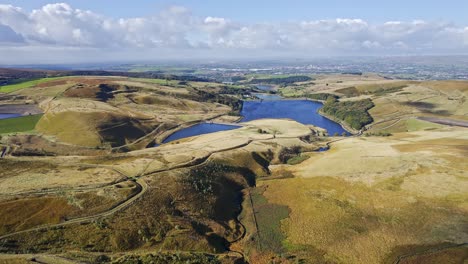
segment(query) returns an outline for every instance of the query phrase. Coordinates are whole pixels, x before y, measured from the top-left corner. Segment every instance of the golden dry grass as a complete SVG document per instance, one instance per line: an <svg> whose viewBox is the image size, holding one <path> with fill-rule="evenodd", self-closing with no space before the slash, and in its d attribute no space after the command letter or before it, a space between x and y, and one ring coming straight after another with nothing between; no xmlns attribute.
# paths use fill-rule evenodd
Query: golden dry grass
<svg viewBox="0 0 468 264"><path fill-rule="evenodd" d="M69 204L66 199L55 197L46 197L42 198L33 198L16 200L0 203L0 234L4 234L16 231L27 229L38 225L59 223L63 220L65 216L72 213L79 208L77 208Z"/></svg>
<svg viewBox="0 0 468 264"><path fill-rule="evenodd" d="M299 255L306 251L318 258L325 252L326 260L337 263L381 263L389 257L404 253L399 248L412 245L435 245L447 242L457 244L467 242L468 236L466 231L468 212L468 164L466 160L468 152L468 130L461 128L444 128L444 129L397 134L391 137L349 138L332 144L331 150L321 153L311 153L311 158L298 165L283 167L278 172L288 172L298 178L278 179L258 182L258 186L266 187L264 195L270 202L287 206L291 209L290 217L283 221L283 230L288 238L284 242L291 252Z"/></svg>
<svg viewBox="0 0 468 264"><path fill-rule="evenodd" d="M29 161L19 162L9 159L5 159L0 162L3 168L10 168L0 178L0 194L11 194L35 191L39 191L45 189L68 188L74 188L82 186L97 186L115 181L123 177L116 172L106 168L83 168L79 166L69 166L65 163L60 165L54 165L52 162L48 167L49 161L39 162L31 162ZM76 158L71 157L70 162L76 161ZM31 158L33 160L44 160L39 158Z"/></svg>
<svg viewBox="0 0 468 264"><path fill-rule="evenodd" d="M455 205L406 195L402 192L398 192L368 187L360 183L351 183L338 179L327 177L318 177L307 179L298 178L294 179L273 180L260 184L269 186L264 194L270 202L286 205L291 209L290 217L283 222L283 229L287 236L286 244L293 250L295 247L307 245L327 252L328 259L340 263L381 263L394 247L401 245L424 243L440 243L446 240L451 240L459 242L467 238L468 234L463 234L462 228L466 221L467 211L461 212Z"/></svg>

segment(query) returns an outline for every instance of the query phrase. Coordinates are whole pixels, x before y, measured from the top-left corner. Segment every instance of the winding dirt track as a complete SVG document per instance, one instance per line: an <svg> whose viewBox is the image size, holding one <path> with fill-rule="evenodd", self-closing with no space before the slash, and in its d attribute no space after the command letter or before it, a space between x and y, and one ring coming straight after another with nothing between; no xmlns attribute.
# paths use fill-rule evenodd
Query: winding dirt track
<svg viewBox="0 0 468 264"><path fill-rule="evenodd" d="M33 228L20 231L1 236L0 235L0 240L6 239L6 238L34 231L39 231L45 229L61 227L73 224L88 223L98 219L107 217L116 213L121 210L125 209L133 203L143 195L147 191L148 187L145 181L141 179L137 179L134 183L138 186L139 192L138 192L126 200L110 209L101 213L95 215L77 218L71 219L61 223L55 224L50 224L38 226Z"/></svg>

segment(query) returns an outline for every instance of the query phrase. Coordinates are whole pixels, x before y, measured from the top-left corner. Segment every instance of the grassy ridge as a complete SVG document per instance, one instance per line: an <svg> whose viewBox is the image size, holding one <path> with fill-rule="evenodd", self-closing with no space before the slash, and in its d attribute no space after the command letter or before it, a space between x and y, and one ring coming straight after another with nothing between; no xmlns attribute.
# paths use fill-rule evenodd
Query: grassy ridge
<svg viewBox="0 0 468 264"><path fill-rule="evenodd" d="M37 123L42 116L42 114L38 114L40 115L33 115L14 118L11 118L0 120L0 134L3 133L23 132L28 131L34 130L35 127Z"/></svg>
<svg viewBox="0 0 468 264"><path fill-rule="evenodd" d="M386 94L393 93L401 91L409 85L402 83L391 83L389 84L368 85L354 86L343 88L336 90L336 92L340 93L348 97L353 97L363 95L371 95L382 96Z"/></svg>
<svg viewBox="0 0 468 264"><path fill-rule="evenodd" d="M0 86L0 93L8 93L23 89L32 87L42 83L59 79L64 77L53 77L49 78L44 78L28 81L10 85Z"/></svg>
<svg viewBox="0 0 468 264"><path fill-rule="evenodd" d="M176 80L166 79L159 79L141 78L130 78L129 81L142 82L150 83L154 84L165 85L176 85L180 82Z"/></svg>

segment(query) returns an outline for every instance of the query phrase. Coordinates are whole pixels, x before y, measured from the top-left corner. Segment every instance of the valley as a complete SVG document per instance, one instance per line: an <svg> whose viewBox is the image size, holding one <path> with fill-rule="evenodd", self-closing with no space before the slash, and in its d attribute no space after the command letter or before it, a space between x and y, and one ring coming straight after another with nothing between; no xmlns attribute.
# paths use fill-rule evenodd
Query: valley
<svg viewBox="0 0 468 264"><path fill-rule="evenodd" d="M248 75L232 84L173 75L166 79L144 73L102 75L54 72L55 77L0 86L0 263L346 263L463 263L468 257L468 127L468 81L388 79L373 73L356 74L274 75ZM21 76L38 75L25 71Z"/></svg>

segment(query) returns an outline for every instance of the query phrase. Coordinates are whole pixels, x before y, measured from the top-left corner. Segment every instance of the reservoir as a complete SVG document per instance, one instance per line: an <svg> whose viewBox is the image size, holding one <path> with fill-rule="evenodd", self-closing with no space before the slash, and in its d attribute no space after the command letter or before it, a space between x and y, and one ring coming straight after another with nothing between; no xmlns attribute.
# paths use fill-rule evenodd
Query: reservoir
<svg viewBox="0 0 468 264"><path fill-rule="evenodd" d="M337 133L341 134L345 131L349 136L349 133L344 130L341 125L320 115L317 111L322 107L322 103L306 100L267 100L263 101L245 101L241 113L243 117L242 122L252 121L252 120L268 118L287 118L292 119L303 124L309 124L326 129L330 135Z"/></svg>
<svg viewBox="0 0 468 264"><path fill-rule="evenodd" d="M162 143L166 143L184 138L189 137L205 134L222 131L230 130L239 128L241 126L232 125L228 125L212 123L202 123L200 124L194 125L184 129L175 132L165 139Z"/></svg>
<svg viewBox="0 0 468 264"><path fill-rule="evenodd" d="M322 107L322 103L306 100L274 100L279 96L275 95L267 95L263 94L263 101L244 101L241 113L243 117L241 122L246 122L258 119L272 118L275 119L281 119L285 118L292 119L303 124L308 124L324 128L328 131L329 135L337 133L341 135L344 131L348 136L349 134L347 131L343 129L341 125L320 115L317 111ZM175 132L165 139L162 143L166 143L184 138L210 133L235 129L239 128L240 126L211 123L200 123Z"/></svg>

